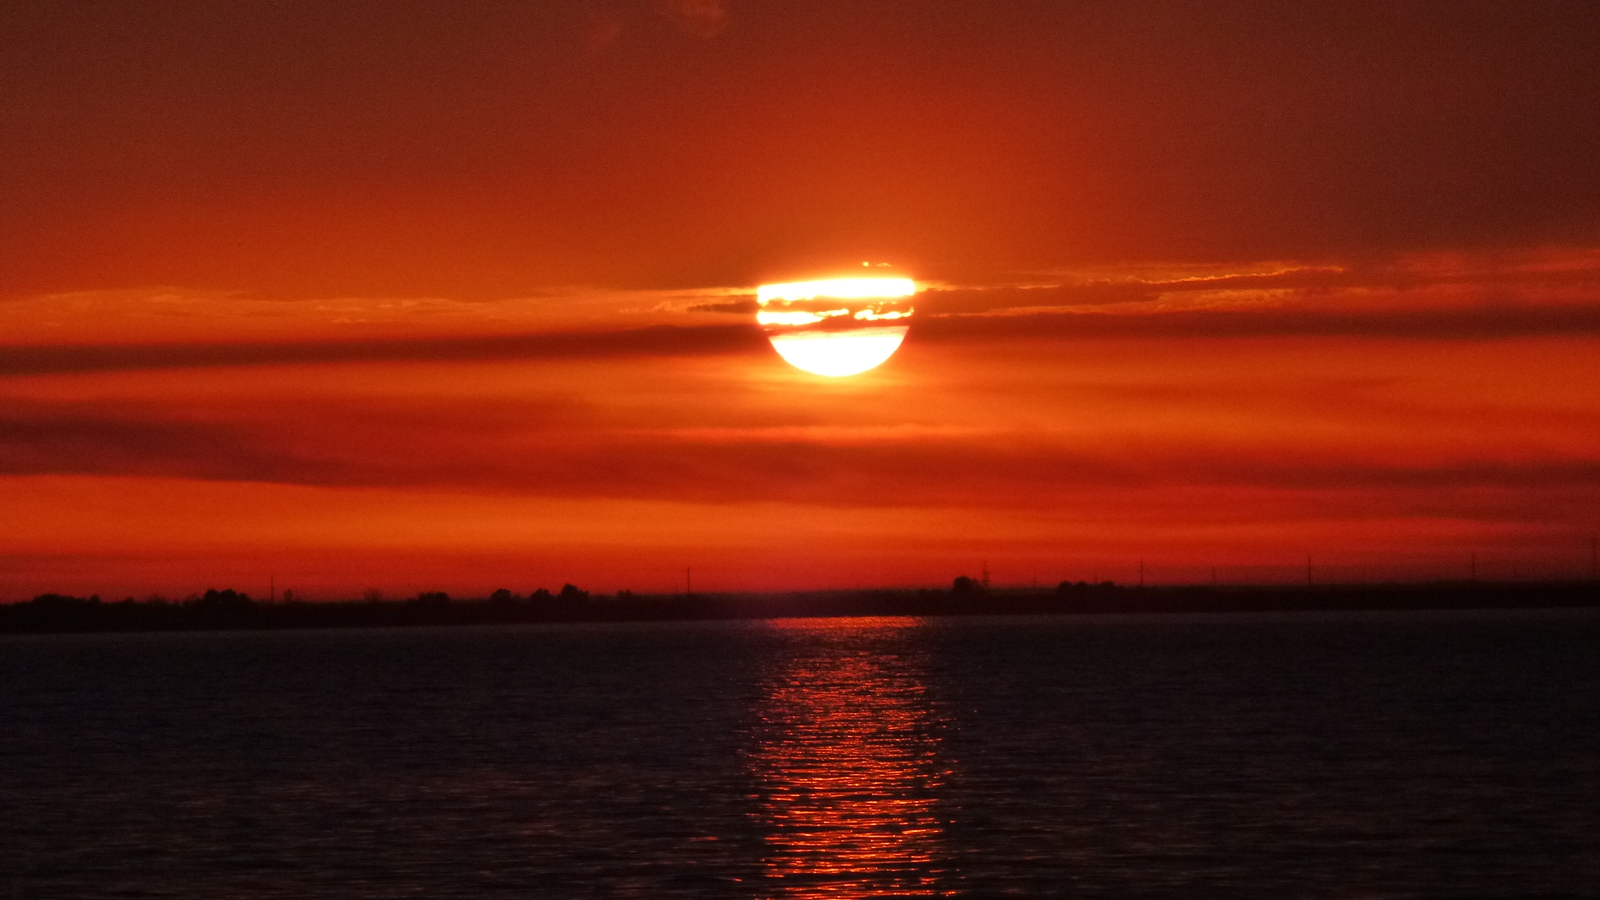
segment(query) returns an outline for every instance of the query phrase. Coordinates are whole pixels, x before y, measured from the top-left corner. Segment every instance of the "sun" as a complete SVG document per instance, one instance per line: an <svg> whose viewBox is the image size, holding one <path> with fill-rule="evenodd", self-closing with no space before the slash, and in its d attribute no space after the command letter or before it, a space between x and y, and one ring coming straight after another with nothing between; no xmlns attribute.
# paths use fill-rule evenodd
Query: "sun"
<svg viewBox="0 0 1600 900"><path fill-rule="evenodd" d="M853 376L881 365L898 349L908 331L916 285L911 279L900 277L850 277L759 286L757 322L764 328L775 350L790 364L809 373L829 377Z"/></svg>

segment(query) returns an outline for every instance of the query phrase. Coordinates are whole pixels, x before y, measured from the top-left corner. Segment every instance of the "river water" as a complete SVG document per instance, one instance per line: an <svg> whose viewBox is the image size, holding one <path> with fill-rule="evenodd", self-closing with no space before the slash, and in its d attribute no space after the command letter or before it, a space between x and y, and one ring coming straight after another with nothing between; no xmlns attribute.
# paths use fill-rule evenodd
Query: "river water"
<svg viewBox="0 0 1600 900"><path fill-rule="evenodd" d="M793 620L342 631L6 637L0 648L0 895L22 897L366 898L619 897L1420 897L1592 895L1600 881L1600 614L1590 610L1398 614Z"/></svg>

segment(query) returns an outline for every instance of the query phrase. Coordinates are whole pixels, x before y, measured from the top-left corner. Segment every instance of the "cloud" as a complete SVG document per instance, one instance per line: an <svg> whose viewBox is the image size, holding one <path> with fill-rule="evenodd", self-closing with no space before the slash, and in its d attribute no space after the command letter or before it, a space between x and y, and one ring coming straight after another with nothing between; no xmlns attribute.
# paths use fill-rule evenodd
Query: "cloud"
<svg viewBox="0 0 1600 900"><path fill-rule="evenodd" d="M688 356L748 352L764 347L764 340L754 326L719 325L715 326L655 326L641 329L500 336L380 340L302 341L123 345L13 346L0 351L0 377L124 370L393 361L459 361L666 356Z"/></svg>
<svg viewBox="0 0 1600 900"><path fill-rule="evenodd" d="M1334 335L1466 340L1595 333L1600 312L1600 251L1588 248L1405 257L1384 262L1260 263L1247 266L1125 266L1121 270L1033 279L1033 283L982 286L936 285L918 297L922 337L1018 333L1067 336L1229 337L1242 336Z"/></svg>
<svg viewBox="0 0 1600 900"><path fill-rule="evenodd" d="M944 314L977 314L1023 309L1103 307L1157 301L1166 295L1206 291L1273 291L1319 289L1350 285L1355 281L1347 271L1337 268L1295 267L1281 271L1262 273L1202 274L1184 277L1151 278L1128 274L1117 276L1087 277L1066 283L1021 286L1003 285L988 287L934 287L920 294L919 300L929 311Z"/></svg>
<svg viewBox="0 0 1600 900"><path fill-rule="evenodd" d="M684 33L707 39L716 37L727 27L729 20L729 10L726 0L655 0L656 12L673 22Z"/></svg>
<svg viewBox="0 0 1600 900"><path fill-rule="evenodd" d="M1600 334L1600 251L1591 248L1411 257L1383 262L1267 262L1248 265L1130 266L1104 271L1035 279L1040 283L972 286L934 284L918 295L917 341L1121 338L1206 338L1332 336L1464 341ZM442 337L9 346L0 350L0 377L102 371L384 361L462 361L699 356L762 352L760 331L747 324L661 325L644 328ZM749 315L755 304L737 288L676 291L645 311L652 317L679 320L695 314Z"/></svg>
<svg viewBox="0 0 1600 900"><path fill-rule="evenodd" d="M1132 338L1366 337L1450 341L1487 341L1518 338L1600 335L1600 303L1538 306L1509 302L1462 307L1342 309L1326 305L1114 311L1096 307L1039 311L1032 306L1009 309L1007 315L939 313L920 308L912 333L918 342ZM449 362L710 356L765 353L765 339L753 325L659 326L632 330L393 340L304 341L120 345L12 346L0 350L0 378L96 372L370 362ZM705 304L696 311L744 313L743 303Z"/></svg>
<svg viewBox="0 0 1600 900"><path fill-rule="evenodd" d="M1244 265L1129 265L1096 271L1031 276L1025 284L935 285L919 298L930 312L951 315L1006 313L1018 310L1085 310L1142 304L1160 310L1194 307L1307 305L1403 308L1493 302L1544 305L1577 301L1600 302L1600 250L1585 248L1410 256L1384 261L1263 262Z"/></svg>
<svg viewBox="0 0 1600 900"><path fill-rule="evenodd" d="M734 301L698 304L688 307L687 311L694 313L719 313L753 315L759 310L759 304L754 298Z"/></svg>
<svg viewBox="0 0 1600 900"><path fill-rule="evenodd" d="M1350 311L1288 308L1249 310L1182 310L1125 316L1104 312L1052 312L999 316L934 317L918 321L917 340L951 341L1012 338L1047 339L1136 338L1347 337L1487 341L1519 338L1600 335L1600 304L1570 307L1481 306L1467 309L1360 310Z"/></svg>
<svg viewBox="0 0 1600 900"><path fill-rule="evenodd" d="M1600 456L1488 445L1464 447L1453 453L1397 448L1384 441L1371 448L1316 447L1317 441L1262 437L1224 442L1177 433L1143 439L1051 440L1023 433L991 434L818 431L813 438L792 430L615 428L581 407L520 407L487 422L478 405L358 410L327 403L267 411L253 420L230 417L226 411L165 410L110 404L15 404L0 416L0 475L136 476L325 486L447 489L565 498L665 500L710 503L786 502L827 506L1008 508L1096 515L1116 513L1100 506L1122 492L1180 500L1184 492L1207 491L1254 503L1269 495L1326 495L1318 502L1354 511L1376 502L1388 509L1460 511L1475 504L1501 510L1563 507L1590 502L1600 477Z"/></svg>
<svg viewBox="0 0 1600 900"><path fill-rule="evenodd" d="M62 473L135 476L179 476L191 479L317 483L322 480L315 466L308 465L237 424L181 421L168 418L142 418L123 412L65 405L55 408L14 409L0 416L0 471L8 475Z"/></svg>
<svg viewBox="0 0 1600 900"><path fill-rule="evenodd" d="M726 0L647 0L643 3L596 2L588 8L585 47L592 52L609 51L641 16L667 20L681 33L692 37L709 40L721 34L729 23L729 9Z"/></svg>

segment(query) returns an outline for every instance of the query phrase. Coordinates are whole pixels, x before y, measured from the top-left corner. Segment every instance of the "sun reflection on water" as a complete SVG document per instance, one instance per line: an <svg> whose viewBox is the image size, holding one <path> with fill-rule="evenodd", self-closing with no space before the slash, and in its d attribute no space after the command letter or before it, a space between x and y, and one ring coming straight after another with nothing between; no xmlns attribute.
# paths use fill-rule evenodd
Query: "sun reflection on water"
<svg viewBox="0 0 1600 900"><path fill-rule="evenodd" d="M792 640L789 653L777 660L760 708L756 745L749 756L761 791L763 825L767 838L766 873L773 896L798 898L841 898L943 896L944 825L934 802L945 775L939 761L940 722L927 694L925 665L907 638L923 624L915 619L783 620L772 623Z"/></svg>

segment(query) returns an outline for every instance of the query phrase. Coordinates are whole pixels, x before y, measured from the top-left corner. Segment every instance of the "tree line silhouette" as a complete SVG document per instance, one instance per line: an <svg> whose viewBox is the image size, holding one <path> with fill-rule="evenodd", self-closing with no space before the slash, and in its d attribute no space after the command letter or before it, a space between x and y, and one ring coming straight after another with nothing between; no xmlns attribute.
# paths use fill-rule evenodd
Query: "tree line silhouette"
<svg viewBox="0 0 1600 900"><path fill-rule="evenodd" d="M359 600L310 602L284 590L282 600L258 600L236 589L210 589L175 602L160 596L115 601L48 593L20 603L0 604L0 633L477 625L586 621L620 621L890 615L971 615L1248 612L1347 609L1515 608L1600 606L1600 585L1593 581L1530 583L1441 582L1420 584L1261 586L1141 586L1063 581L1054 588L991 588L966 575L955 577L949 589L861 590L755 594L636 594L626 590L598 596L567 583L555 593L541 587L521 596L503 587L482 598L457 599L442 591L425 591L407 599L389 600L378 589L368 589Z"/></svg>

